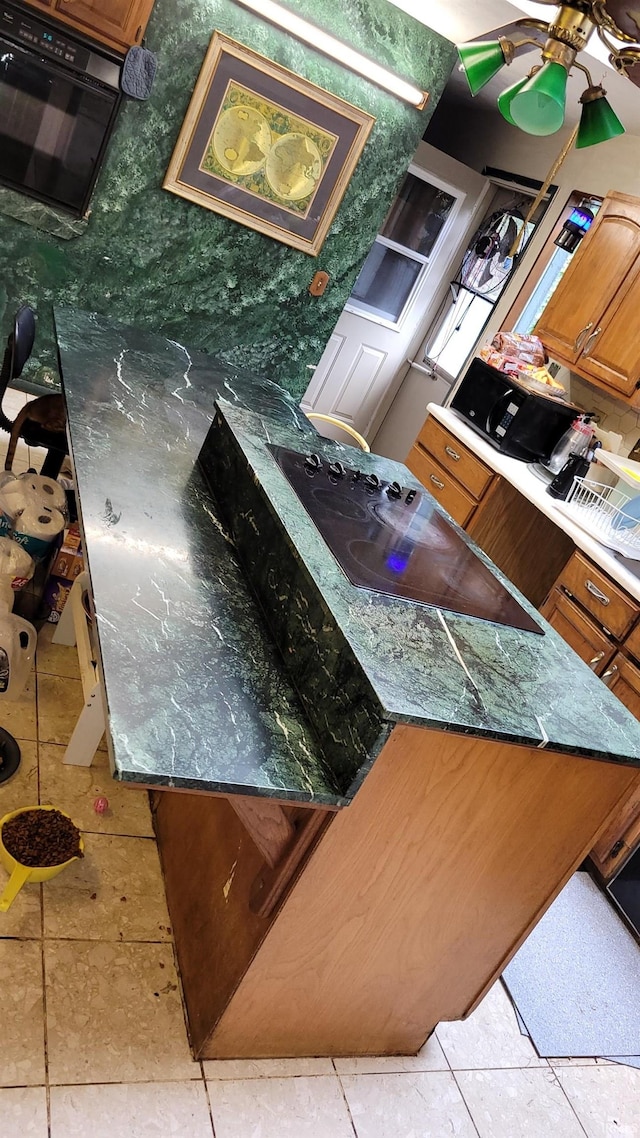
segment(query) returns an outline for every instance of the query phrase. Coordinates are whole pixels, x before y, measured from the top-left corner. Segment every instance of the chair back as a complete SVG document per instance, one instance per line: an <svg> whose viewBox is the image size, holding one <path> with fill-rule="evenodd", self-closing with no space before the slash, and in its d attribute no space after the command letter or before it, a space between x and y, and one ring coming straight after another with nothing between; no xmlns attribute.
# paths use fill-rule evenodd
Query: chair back
<svg viewBox="0 0 640 1138"><path fill-rule="evenodd" d="M35 314L29 305L22 305L18 310L15 317L12 338L12 357L9 376L7 382L19 377L32 351L35 337Z"/></svg>
<svg viewBox="0 0 640 1138"><path fill-rule="evenodd" d="M2 410L2 403L7 386L12 380L20 375L31 353L35 337L35 318L33 310L27 305L22 305L16 312L13 329L8 338L0 370L0 428L10 433L12 425Z"/></svg>
<svg viewBox="0 0 640 1138"><path fill-rule="evenodd" d="M307 419L314 422L319 421L323 422L346 433L350 438L354 440L361 449L366 452L370 452L370 447L365 438L350 425L344 422L335 416L314 412L305 412Z"/></svg>

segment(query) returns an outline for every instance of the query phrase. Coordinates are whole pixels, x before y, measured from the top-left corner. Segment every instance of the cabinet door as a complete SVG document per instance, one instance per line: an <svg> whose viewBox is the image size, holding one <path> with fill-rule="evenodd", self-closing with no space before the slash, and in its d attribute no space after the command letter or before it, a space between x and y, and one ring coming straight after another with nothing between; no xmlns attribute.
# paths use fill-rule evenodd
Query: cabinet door
<svg viewBox="0 0 640 1138"><path fill-rule="evenodd" d="M616 814L589 855L603 881L609 881L623 865L640 843L640 775L638 784Z"/></svg>
<svg viewBox="0 0 640 1138"><path fill-rule="evenodd" d="M89 36L94 35L101 40L125 47L140 42L153 6L153 0L56 0L56 8L67 22L71 22Z"/></svg>
<svg viewBox="0 0 640 1138"><path fill-rule="evenodd" d="M609 194L605 200L590 231L584 238L534 330L544 343L551 355L555 354L568 362L577 362L590 336L598 327L606 311L620 289L625 287L625 280L640 256L640 199L622 194ZM631 338L632 328L628 327L626 333Z"/></svg>
<svg viewBox="0 0 640 1138"><path fill-rule="evenodd" d="M640 843L640 773L637 784L591 852L591 858L601 878L605 881L610 880ZM602 675L609 688L636 717L640 720L640 669L622 654L618 653Z"/></svg>
<svg viewBox="0 0 640 1138"><path fill-rule="evenodd" d="M614 659L612 664L603 672L603 679L607 682L610 689L640 721L640 669L623 655L619 653Z"/></svg>
<svg viewBox="0 0 640 1138"><path fill-rule="evenodd" d="M615 645L605 634L561 589L555 588L541 607L540 612L552 626L583 660L599 675L603 673L614 656L616 649Z"/></svg>
<svg viewBox="0 0 640 1138"><path fill-rule="evenodd" d="M584 343L584 349L577 362L577 370L587 378L591 378L627 396L632 396L640 380L640 338L637 333L640 301L640 264L636 271L620 289L618 295Z"/></svg>

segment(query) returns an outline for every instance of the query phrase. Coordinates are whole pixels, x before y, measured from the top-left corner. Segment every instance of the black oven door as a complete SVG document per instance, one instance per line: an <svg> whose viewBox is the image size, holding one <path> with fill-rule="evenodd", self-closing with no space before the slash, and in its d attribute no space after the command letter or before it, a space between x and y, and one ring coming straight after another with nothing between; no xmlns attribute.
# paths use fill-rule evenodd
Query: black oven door
<svg viewBox="0 0 640 1138"><path fill-rule="evenodd" d="M0 180L3 184L79 216L86 210L119 103L119 93L89 78L85 78L0 37Z"/></svg>

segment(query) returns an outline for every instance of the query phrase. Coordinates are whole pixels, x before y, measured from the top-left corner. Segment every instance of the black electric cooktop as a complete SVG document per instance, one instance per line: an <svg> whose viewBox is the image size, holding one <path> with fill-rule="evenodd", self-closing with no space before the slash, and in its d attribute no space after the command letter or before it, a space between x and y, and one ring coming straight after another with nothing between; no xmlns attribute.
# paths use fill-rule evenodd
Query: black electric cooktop
<svg viewBox="0 0 640 1138"><path fill-rule="evenodd" d="M367 474L342 463L272 445L268 447L349 581L356 587L543 635L543 631L468 546L437 509L429 493L382 480L375 474Z"/></svg>

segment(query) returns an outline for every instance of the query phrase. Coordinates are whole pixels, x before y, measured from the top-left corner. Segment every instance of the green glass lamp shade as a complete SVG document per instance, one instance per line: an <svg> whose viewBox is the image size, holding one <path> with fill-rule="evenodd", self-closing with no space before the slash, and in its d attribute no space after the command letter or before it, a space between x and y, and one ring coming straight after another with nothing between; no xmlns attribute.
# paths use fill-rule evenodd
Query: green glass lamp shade
<svg viewBox="0 0 640 1138"><path fill-rule="evenodd" d="M579 128L575 144L576 148L584 148L610 139L624 133L625 129L605 97L600 97L583 103Z"/></svg>
<svg viewBox="0 0 640 1138"><path fill-rule="evenodd" d="M514 126L517 125L511 115L511 103L513 99L522 89L529 80L529 75L525 77L504 90L497 99L497 106L503 118L510 124Z"/></svg>
<svg viewBox="0 0 640 1138"><path fill-rule="evenodd" d="M527 133L538 136L554 134L562 125L564 120L567 80L567 73L563 65L549 60L510 100L509 110L511 119L516 126Z"/></svg>
<svg viewBox="0 0 640 1138"><path fill-rule="evenodd" d="M461 45L457 48L462 68L464 72L472 95L476 95L502 67L505 63L505 56L500 41L473 41Z"/></svg>

